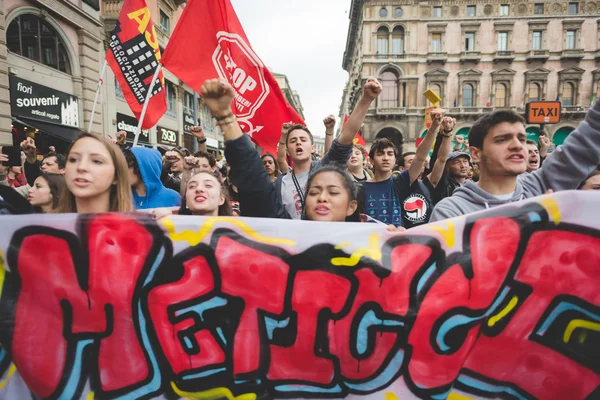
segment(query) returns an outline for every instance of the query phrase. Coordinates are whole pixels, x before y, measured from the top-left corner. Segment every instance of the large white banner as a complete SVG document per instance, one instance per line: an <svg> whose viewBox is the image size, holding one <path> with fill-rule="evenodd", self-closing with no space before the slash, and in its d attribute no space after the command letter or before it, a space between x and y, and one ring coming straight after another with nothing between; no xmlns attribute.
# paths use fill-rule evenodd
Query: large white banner
<svg viewBox="0 0 600 400"><path fill-rule="evenodd" d="M600 393L600 193L564 192L425 226L394 236L377 224L328 223L236 218L171 217L155 223L143 214L13 216L0 218L0 249L4 266L0 270L0 342L3 347L0 363L0 399L42 398L123 399L184 397L201 399L324 398L365 397L379 400L500 398L523 399L599 399Z"/></svg>

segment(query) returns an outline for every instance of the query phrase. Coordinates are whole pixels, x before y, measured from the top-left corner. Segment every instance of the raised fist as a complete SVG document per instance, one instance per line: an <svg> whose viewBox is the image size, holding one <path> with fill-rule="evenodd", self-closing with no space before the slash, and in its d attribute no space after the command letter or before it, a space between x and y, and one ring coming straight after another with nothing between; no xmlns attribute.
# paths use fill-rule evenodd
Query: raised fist
<svg viewBox="0 0 600 400"><path fill-rule="evenodd" d="M432 126L436 127L440 125L445 115L445 110L440 108L435 108L430 111L430 115L432 122Z"/></svg>
<svg viewBox="0 0 600 400"><path fill-rule="evenodd" d="M364 96L372 101L377 98L377 97L382 91L382 86L380 82L376 79L374 78L369 78L366 82L363 88L363 96Z"/></svg>
<svg viewBox="0 0 600 400"><path fill-rule="evenodd" d="M116 140L117 144L121 144L119 145L125 144L126 140L126 136L127 134L125 131L121 130L116 133Z"/></svg>
<svg viewBox="0 0 600 400"><path fill-rule="evenodd" d="M165 153L165 157L167 161L168 162L172 162L177 161L179 154L175 151L170 150Z"/></svg>
<svg viewBox="0 0 600 400"><path fill-rule="evenodd" d="M48 149L49 152L56 152L55 146L49 146Z"/></svg>
<svg viewBox="0 0 600 400"><path fill-rule="evenodd" d="M197 166L197 160L195 157L191 156L188 156L184 158L184 169L189 170L190 170Z"/></svg>
<svg viewBox="0 0 600 400"><path fill-rule="evenodd" d="M445 115L442 119L441 124L441 129L444 131L448 132L453 130L457 121L454 118L446 116Z"/></svg>
<svg viewBox="0 0 600 400"><path fill-rule="evenodd" d="M235 92L233 88L226 80L220 78L218 79L212 79L205 81L201 89L201 93L205 104L216 118L232 114L231 105Z"/></svg>
<svg viewBox="0 0 600 400"><path fill-rule="evenodd" d="M465 141L464 136L460 135L457 135L455 138L456 143L459 144L463 144Z"/></svg>
<svg viewBox="0 0 600 400"><path fill-rule="evenodd" d="M190 133L191 131L192 135L201 140L205 138L205 134L202 127L200 126L191 126L190 129Z"/></svg>
<svg viewBox="0 0 600 400"><path fill-rule="evenodd" d="M323 123L324 123L326 129L333 129L335 126L336 120L334 115L329 115L323 119Z"/></svg>
<svg viewBox="0 0 600 400"><path fill-rule="evenodd" d="M539 143L540 151L545 150L547 151L550 146L551 143L549 138L545 136L539 136Z"/></svg>

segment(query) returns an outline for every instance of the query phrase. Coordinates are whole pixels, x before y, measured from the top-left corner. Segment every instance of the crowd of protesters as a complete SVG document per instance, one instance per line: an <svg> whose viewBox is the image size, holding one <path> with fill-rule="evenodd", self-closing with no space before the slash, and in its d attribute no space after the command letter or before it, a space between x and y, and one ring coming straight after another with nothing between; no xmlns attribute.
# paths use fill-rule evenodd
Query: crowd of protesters
<svg viewBox="0 0 600 400"><path fill-rule="evenodd" d="M331 115L323 119L326 135L324 155L315 156L313 135L305 125L283 124L277 155L267 153L260 155L248 136L240 128L232 111L234 89L223 79L205 81L201 91L204 101L225 136L225 157L220 163L208 152L203 130L197 126L190 128L198 143L198 151L194 154L184 147L176 147L162 155L158 150L141 147L128 147L125 143L125 132L118 132L114 141L92 133L83 133L73 142L65 155L56 153L53 148L40 159L33 138L21 142L22 166L5 167L8 157L0 152L0 214L129 212L150 208L156 219L170 214L210 216L242 216L336 222L363 221L385 224L392 231L399 231L442 219L454 217L555 191L574 189L600 190L600 102L589 110L584 120L554 152L549 153L550 141L544 134L539 137L539 144L527 138L524 119L513 111L501 110L482 116L469 131L468 140L453 133L456 121L439 108L431 111L431 125L415 152L404 152L387 138L377 138L368 149L354 142L355 133L359 131L371 105L381 92L381 84L375 79L367 79L360 98L338 137L334 137L335 118Z"/></svg>

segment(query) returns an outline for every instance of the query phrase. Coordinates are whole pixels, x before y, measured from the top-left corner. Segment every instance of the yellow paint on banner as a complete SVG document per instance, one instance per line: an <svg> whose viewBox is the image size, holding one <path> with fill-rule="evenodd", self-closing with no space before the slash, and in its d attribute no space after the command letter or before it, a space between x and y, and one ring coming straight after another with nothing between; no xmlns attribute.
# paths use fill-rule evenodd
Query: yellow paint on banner
<svg viewBox="0 0 600 400"><path fill-rule="evenodd" d="M379 261L382 259L382 254L380 249L379 240L379 235L376 233L372 233L369 237L369 248L360 248L356 250L352 253L350 257L336 257L331 260L332 265L337 266L346 266L353 267L357 265L362 257L369 257L374 260ZM341 246L337 246L336 249L337 249Z"/></svg>
<svg viewBox="0 0 600 400"><path fill-rule="evenodd" d="M174 382L171 382L171 385L176 394L181 397L194 399L205 400L215 400L225 398L229 400L256 400L257 395L254 393L248 393L242 394L238 396L233 396L232 392L228 388L222 387L208 390L200 392L188 392L182 391L178 388Z"/></svg>
<svg viewBox="0 0 600 400"><path fill-rule="evenodd" d="M336 246L335 247L336 250L342 250L351 246L351 242L344 242Z"/></svg>
<svg viewBox="0 0 600 400"><path fill-rule="evenodd" d="M6 378L1 381L0 382L0 389L3 389L7 384L10 379L15 372L16 371L16 367L12 362L7 373Z"/></svg>
<svg viewBox="0 0 600 400"><path fill-rule="evenodd" d="M552 197L548 197L540 200L540 204L544 207L551 217L555 224L559 224L561 220L561 214L559 206L555 199Z"/></svg>
<svg viewBox="0 0 600 400"><path fill-rule="evenodd" d="M197 232L186 230L176 234L175 225L172 220L168 218L164 218L161 220L165 228L169 234L172 241L187 241L190 246L196 245L204 240L212 230L215 224L221 222L230 224L236 227L249 237L259 242L272 245L278 245L295 246L297 242L287 239L273 238L269 238L261 235L255 231L245 223L239 219L228 217L212 217L207 219Z"/></svg>
<svg viewBox="0 0 600 400"><path fill-rule="evenodd" d="M473 398L455 393L453 392L451 392L447 398L447 400L474 400Z"/></svg>
<svg viewBox="0 0 600 400"><path fill-rule="evenodd" d="M574 330L579 328L588 329L593 331L600 332L600 323L579 319L575 319L570 322L567 327L564 334L563 340L566 344L570 340Z"/></svg>
<svg viewBox="0 0 600 400"><path fill-rule="evenodd" d="M446 222L447 229L441 226L427 226L427 229L432 230L440 234L449 248L453 248L455 245L455 230L454 223L448 219Z"/></svg>
<svg viewBox="0 0 600 400"><path fill-rule="evenodd" d="M94 400L94 392L90 392L87 396L86 399L87 400Z"/></svg>
<svg viewBox="0 0 600 400"><path fill-rule="evenodd" d="M4 284L5 276L6 273L4 260L2 252L0 250L0 299L2 294Z"/></svg>
<svg viewBox="0 0 600 400"><path fill-rule="evenodd" d="M384 400L399 400L397 396L394 393L390 392L386 392L384 395Z"/></svg>
<svg viewBox="0 0 600 400"><path fill-rule="evenodd" d="M513 296L505 308L497 314L489 319L488 324L488 326L493 327L496 323L502 319L511 312L518 303L518 299L519 300L517 296Z"/></svg>

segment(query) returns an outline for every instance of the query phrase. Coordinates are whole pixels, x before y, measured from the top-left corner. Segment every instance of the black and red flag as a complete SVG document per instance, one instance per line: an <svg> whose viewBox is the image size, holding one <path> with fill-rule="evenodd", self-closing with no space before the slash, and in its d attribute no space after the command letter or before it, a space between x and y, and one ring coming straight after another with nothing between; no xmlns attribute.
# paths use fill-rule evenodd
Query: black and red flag
<svg viewBox="0 0 600 400"><path fill-rule="evenodd" d="M139 121L142 110L152 79L161 59L161 55L154 27L149 10L144 0L125 0L115 27L111 34L106 59L117 79L127 103ZM167 109L163 74L160 70L155 82L142 125L142 129L148 129L155 125Z"/></svg>

